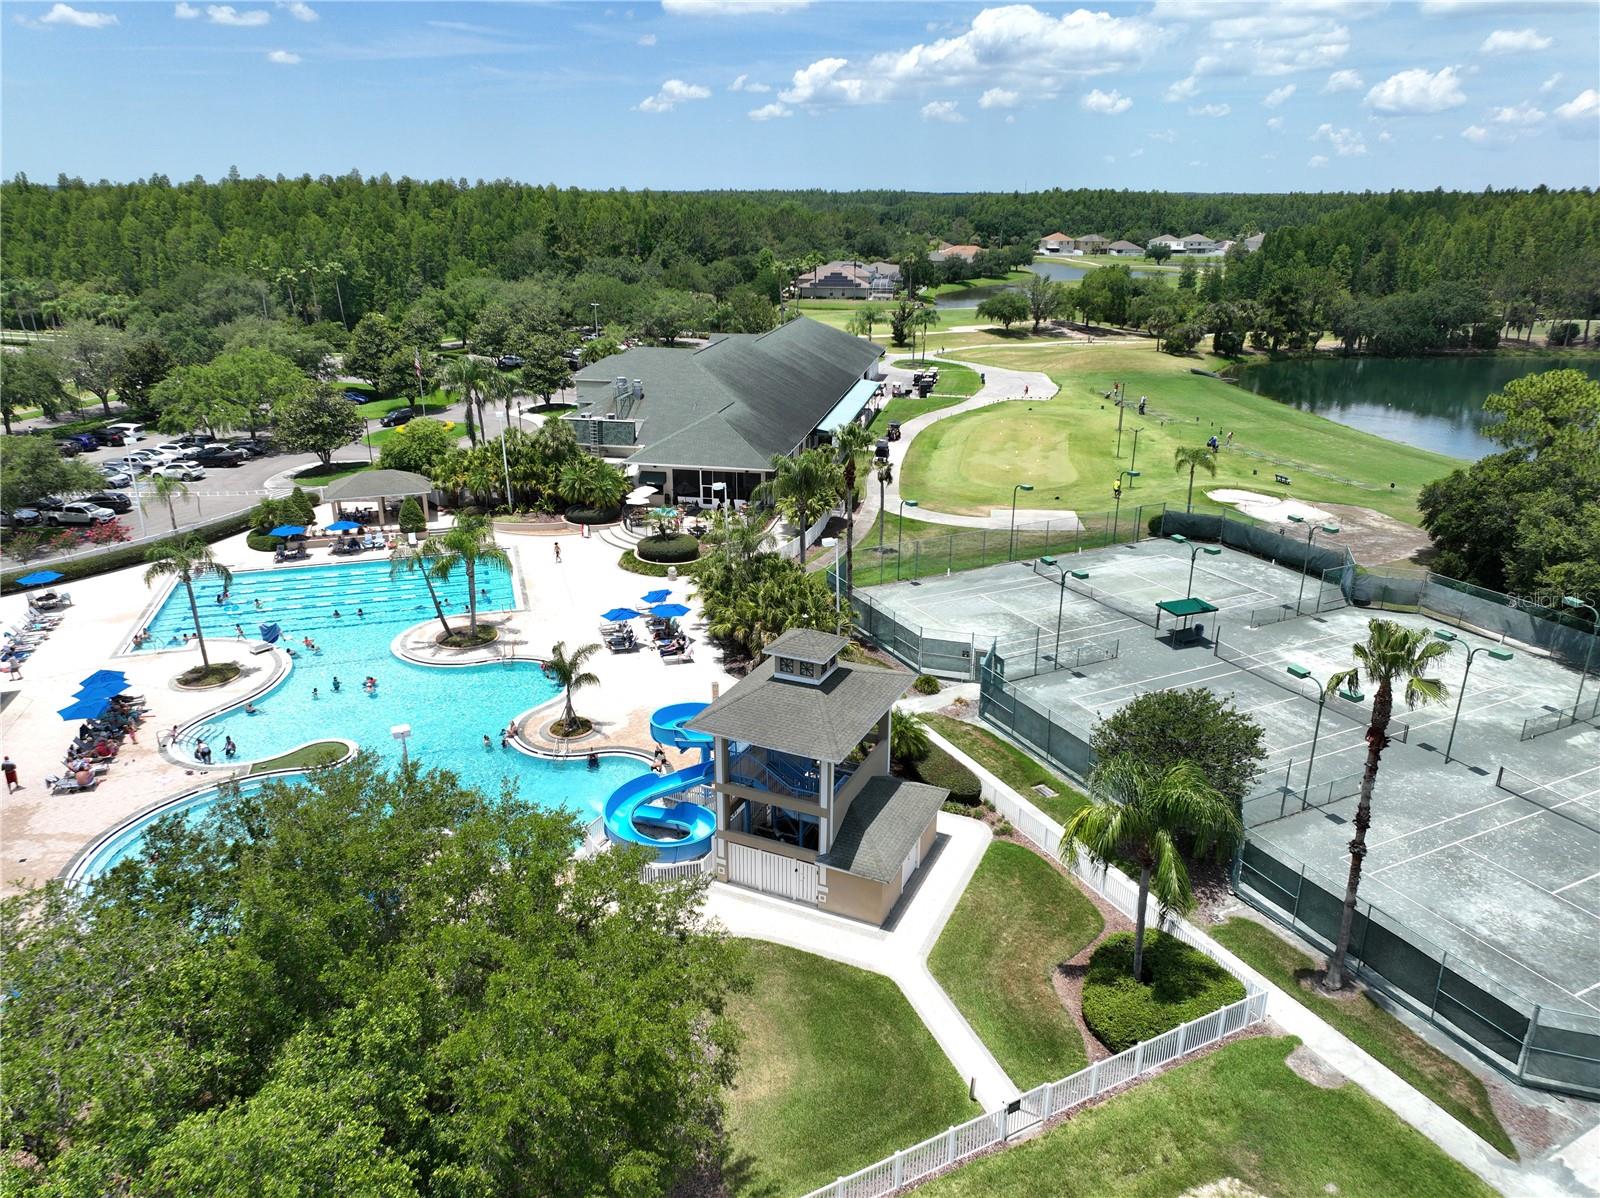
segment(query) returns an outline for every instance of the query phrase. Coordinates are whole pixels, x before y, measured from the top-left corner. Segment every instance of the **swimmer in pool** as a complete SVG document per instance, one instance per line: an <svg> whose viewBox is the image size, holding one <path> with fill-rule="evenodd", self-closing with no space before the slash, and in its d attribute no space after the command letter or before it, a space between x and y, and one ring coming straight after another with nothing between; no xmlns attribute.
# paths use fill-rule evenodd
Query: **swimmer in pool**
<svg viewBox="0 0 1600 1198"><path fill-rule="evenodd" d="M335 675L332 680L332 688L335 693L339 692L342 688L341 680Z"/></svg>

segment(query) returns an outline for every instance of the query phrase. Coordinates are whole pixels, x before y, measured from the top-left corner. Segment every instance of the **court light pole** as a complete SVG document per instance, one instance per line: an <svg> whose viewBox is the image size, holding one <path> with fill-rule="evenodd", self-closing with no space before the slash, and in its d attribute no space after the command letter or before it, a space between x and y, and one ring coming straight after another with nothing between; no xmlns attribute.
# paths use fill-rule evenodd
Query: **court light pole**
<svg viewBox="0 0 1600 1198"><path fill-rule="evenodd" d="M1450 763L1454 737L1473 660L1478 653L1486 653L1492 658L1499 661L1507 661L1512 659L1514 655L1511 651L1495 646L1481 646L1469 649L1462 681L1458 690L1458 700L1453 717L1446 750L1445 763ZM1460 641L1458 635L1450 630L1436 629L1433 635L1438 639L1452 643Z"/></svg>
<svg viewBox="0 0 1600 1198"><path fill-rule="evenodd" d="M1318 685L1318 710L1307 768L1305 786L1302 799L1303 804L1309 797L1316 752L1320 731L1320 724L1328 693L1325 685L1311 674L1305 667L1291 664L1286 667L1286 672L1300 680L1311 680ZM1353 689L1338 691L1340 697L1352 702L1361 702L1365 699L1362 693Z"/></svg>
<svg viewBox="0 0 1600 1198"><path fill-rule="evenodd" d="M904 509L909 506L915 509L918 505L918 501L901 498L898 514L897 543L896 580L900 580L900 563L903 550L903 529Z"/></svg>
<svg viewBox="0 0 1600 1198"><path fill-rule="evenodd" d="M598 314L599 302L590 302L590 306L592 311L592 331L598 336Z"/></svg>
<svg viewBox="0 0 1600 1198"><path fill-rule="evenodd" d="M407 741L412 731L410 724L399 724L391 727L391 734L400 744L402 755L402 769L408 765Z"/></svg>
<svg viewBox="0 0 1600 1198"><path fill-rule="evenodd" d="M1010 537L1008 547L1008 561L1014 560L1016 507L1018 492L1023 491L1030 492L1034 489L1032 483L1019 483L1014 486L1011 508L1010 531Z"/></svg>
<svg viewBox="0 0 1600 1198"><path fill-rule="evenodd" d="M1144 426L1139 426L1133 432L1133 442L1130 463L1130 468L1136 466L1138 438Z"/></svg>
<svg viewBox="0 0 1600 1198"><path fill-rule="evenodd" d="M1086 571L1078 570L1068 571L1058 565L1058 559L1052 556L1042 555L1039 559L1039 563L1057 570L1059 576L1057 580L1059 588L1054 650L1050 660L1059 665L1059 654L1064 606L1065 578L1069 575L1081 581L1087 580L1089 576Z"/></svg>
<svg viewBox="0 0 1600 1198"><path fill-rule="evenodd" d="M1309 562L1309 552L1316 534L1320 532L1330 535L1338 535L1341 531L1338 526L1328 525L1315 525L1301 516L1292 514L1287 517L1291 523L1307 525L1307 551L1303 559L1301 580L1295 610L1296 617L1300 614L1301 603Z"/></svg>
<svg viewBox="0 0 1600 1198"><path fill-rule="evenodd" d="M1192 597L1192 581L1197 555L1202 552L1213 556L1220 555L1221 551L1220 547L1214 547L1191 543L1188 538L1180 534L1171 534L1169 539L1173 541L1190 547L1191 555L1191 563L1186 590L1186 598Z"/></svg>
<svg viewBox="0 0 1600 1198"><path fill-rule="evenodd" d="M1583 691L1593 653L1595 640L1600 638L1600 610L1593 605L1585 602L1577 596L1568 595L1561 598L1562 605L1572 609L1583 609L1589 612L1592 621L1591 638L1586 653L1573 710L1573 721L1577 721Z"/></svg>
<svg viewBox="0 0 1600 1198"><path fill-rule="evenodd" d="M1119 528L1120 514L1120 503L1122 492L1122 479L1127 478L1131 485L1131 479L1139 476L1140 472L1130 469L1119 472L1115 493L1115 503L1113 527L1111 540L1114 544L1118 540L1117 533Z"/></svg>

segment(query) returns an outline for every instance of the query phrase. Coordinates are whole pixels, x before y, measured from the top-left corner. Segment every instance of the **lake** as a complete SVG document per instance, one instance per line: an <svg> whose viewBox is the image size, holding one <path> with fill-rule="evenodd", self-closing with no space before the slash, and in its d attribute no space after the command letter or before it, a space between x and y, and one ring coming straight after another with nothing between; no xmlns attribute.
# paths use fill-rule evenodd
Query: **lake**
<svg viewBox="0 0 1600 1198"><path fill-rule="evenodd" d="M1243 367L1232 375L1245 389L1401 444L1474 461L1501 448L1482 433L1489 420L1482 407L1484 399L1518 376L1570 366L1600 380L1600 357L1551 354L1400 359L1358 358L1287 360Z"/></svg>
<svg viewBox="0 0 1600 1198"><path fill-rule="evenodd" d="M932 301L936 308L970 307L1005 291L1026 291L1026 284L1018 283L964 288L958 292L947 294ZM1064 261L1039 261L1025 268L1055 281L1075 282L1099 267L1093 264L1076 264ZM1159 271L1135 269L1131 272L1136 276L1161 275Z"/></svg>

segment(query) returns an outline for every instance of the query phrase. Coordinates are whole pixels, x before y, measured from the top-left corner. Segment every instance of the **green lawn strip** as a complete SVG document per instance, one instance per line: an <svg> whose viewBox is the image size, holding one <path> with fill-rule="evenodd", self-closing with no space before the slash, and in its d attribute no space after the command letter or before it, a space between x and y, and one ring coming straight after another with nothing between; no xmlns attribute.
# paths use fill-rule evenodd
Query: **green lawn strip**
<svg viewBox="0 0 1600 1198"><path fill-rule="evenodd" d="M937 389L938 394L969 397L977 392L982 385L979 372L956 363L943 362L935 358L908 357L894 360L892 366L908 370L917 370L929 365L937 367L940 373Z"/></svg>
<svg viewBox="0 0 1600 1198"><path fill-rule="evenodd" d="M294 477L295 482L302 485L323 486L374 468L374 464L365 462L355 463L344 461L335 461L326 468L318 465L307 468L297 473Z"/></svg>
<svg viewBox="0 0 1600 1198"><path fill-rule="evenodd" d="M1057 965L1072 958L1099 935L1104 921L1098 909L1062 874L1030 850L1018 844L996 842L991 844L929 957L929 969L1015 1084L1024 1089L1064 1077L1085 1066L1088 1058L1080 1034L1053 988L1052 977Z"/></svg>
<svg viewBox="0 0 1600 1198"><path fill-rule="evenodd" d="M1028 1143L973 1162L917 1190L918 1198L1030 1198L1047 1193L1053 1198L1168 1198L1227 1177L1275 1198L1318 1198L1325 1194L1361 1198L1493 1198L1496 1192L1354 1084L1326 1090L1301 1079L1283 1063L1297 1039L1260 1037L1237 1042L1182 1065L1085 1111Z"/></svg>
<svg viewBox="0 0 1600 1198"><path fill-rule="evenodd" d="M981 1113L967 1097L966 1086L894 983L886 977L782 946L752 941L747 956L755 987L738 1002L737 1016L745 1033L729 1113L734 1193L751 1196L803 1193Z"/></svg>
<svg viewBox="0 0 1600 1198"><path fill-rule="evenodd" d="M1410 523L1417 523L1416 499L1421 486L1459 466L1458 460L1388 441L1192 372L1191 368L1216 369L1226 363L1211 356L1176 358L1144 345L1017 349L997 356L981 349L964 352L969 360L1044 371L1062 387L1053 400L996 405L938 422L914 441L901 468L901 489L957 513L982 514L1008 503L1015 480L1035 483L1029 506L1103 510L1112 498L1112 483L1121 469L1138 468L1142 476L1125 489L1123 499L1184 501L1188 476L1174 471L1171 457L1176 446L1203 444L1209 435L1235 432L1235 448L1219 455L1217 476L1196 475L1196 492L1226 486L1373 508ZM1124 409L1121 457L1116 456L1118 410L1104 398L1115 380L1123 382L1127 396L1149 395L1151 411L1143 417ZM1134 429L1143 428L1135 463L1132 443ZM1274 484L1275 473L1291 477L1289 489Z"/></svg>
<svg viewBox="0 0 1600 1198"><path fill-rule="evenodd" d="M928 726L1055 820L1062 823L1087 800L1080 792L1048 770L1019 748L977 725L930 712L922 717ZM1033 788L1042 783L1054 792L1051 796L1042 795Z"/></svg>
<svg viewBox="0 0 1600 1198"><path fill-rule="evenodd" d="M905 423L918 416L963 402L963 397L933 395L927 398L905 397L893 399L880 410L868 428L875 438L885 436L889 422ZM870 469L864 469L858 472L858 478L867 479L871 477Z"/></svg>
<svg viewBox="0 0 1600 1198"><path fill-rule="evenodd" d="M278 756L255 763L250 768L250 775L262 774L278 770L312 768L329 765L339 761L349 750L343 742L322 741L312 743Z"/></svg>
<svg viewBox="0 0 1600 1198"><path fill-rule="evenodd" d="M1266 927L1248 918L1235 917L1210 932L1218 941L1389 1068L1509 1158L1518 1159L1516 1148L1495 1114L1483 1082L1467 1068L1439 1051L1365 996L1337 1000L1307 989L1300 982L1315 971L1317 963Z"/></svg>
<svg viewBox="0 0 1600 1198"><path fill-rule="evenodd" d="M415 395L403 395L389 398L377 398L354 406L357 413L367 419L378 419L390 412L399 409L415 408L419 406ZM455 400L454 395L437 389L426 396L420 406L420 414L433 416L444 412ZM371 392L371 388L361 385L346 385L347 390Z"/></svg>
<svg viewBox="0 0 1600 1198"><path fill-rule="evenodd" d="M977 278L927 287L920 290L921 297L925 299L948 298L959 298L975 289L983 289L1028 283L1033 277L1032 271L1014 270L1001 277L996 276Z"/></svg>

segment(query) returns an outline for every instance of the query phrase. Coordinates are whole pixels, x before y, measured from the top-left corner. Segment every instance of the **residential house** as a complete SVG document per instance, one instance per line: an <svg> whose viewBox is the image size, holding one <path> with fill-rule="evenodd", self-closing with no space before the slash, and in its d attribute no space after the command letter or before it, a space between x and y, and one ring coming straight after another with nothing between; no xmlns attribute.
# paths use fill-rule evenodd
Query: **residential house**
<svg viewBox="0 0 1600 1198"><path fill-rule="evenodd" d="M1072 247L1074 240L1070 235L1059 232L1046 235L1039 243L1038 247L1039 253L1058 254L1069 251Z"/></svg>
<svg viewBox="0 0 1600 1198"><path fill-rule="evenodd" d="M847 638L804 629L787 631L768 646L765 661L685 725L713 737L716 805L713 868L716 878L877 925L886 920L935 843L935 819L948 791L894 777L890 772L891 707L915 679L910 672L847 664L841 660Z"/></svg>
<svg viewBox="0 0 1600 1198"><path fill-rule="evenodd" d="M807 318L796 318L767 333L719 335L701 347L637 348L601 360L576 373L576 411L567 415L580 443L596 454L618 462L641 485L649 485L675 501L711 507L718 499L748 501L757 486L769 476L774 455L790 455L828 440L843 425L870 416L880 390L882 348Z"/></svg>
<svg viewBox="0 0 1600 1198"><path fill-rule="evenodd" d="M1182 252L1192 254L1208 254L1217 252L1217 243L1205 235L1197 233L1192 233L1182 238Z"/></svg>
<svg viewBox="0 0 1600 1198"><path fill-rule="evenodd" d="M1092 233L1081 237L1075 238L1073 244L1074 248L1084 254L1099 254L1104 252L1105 248L1110 244L1110 239Z"/></svg>
<svg viewBox="0 0 1600 1198"><path fill-rule="evenodd" d="M803 299L886 299L892 297L900 285L900 269L897 264L884 262L841 261L828 262L798 276L795 282L796 293Z"/></svg>
<svg viewBox="0 0 1600 1198"><path fill-rule="evenodd" d="M1141 256L1144 252L1144 248L1127 240L1119 240L1111 243L1103 252L1113 256Z"/></svg>
<svg viewBox="0 0 1600 1198"><path fill-rule="evenodd" d="M1260 249L1264 241L1265 234L1257 233L1244 238L1243 243L1244 248L1247 253L1253 253Z"/></svg>
<svg viewBox="0 0 1600 1198"><path fill-rule="evenodd" d="M1152 248L1159 246L1164 246L1174 254L1183 252L1184 242L1183 238L1170 235L1162 235L1151 239L1148 245Z"/></svg>
<svg viewBox="0 0 1600 1198"><path fill-rule="evenodd" d="M982 251L982 247L970 244L956 245L946 242L941 242L937 250L928 255L930 262L942 262L949 258L961 258L970 262Z"/></svg>

